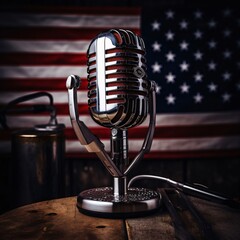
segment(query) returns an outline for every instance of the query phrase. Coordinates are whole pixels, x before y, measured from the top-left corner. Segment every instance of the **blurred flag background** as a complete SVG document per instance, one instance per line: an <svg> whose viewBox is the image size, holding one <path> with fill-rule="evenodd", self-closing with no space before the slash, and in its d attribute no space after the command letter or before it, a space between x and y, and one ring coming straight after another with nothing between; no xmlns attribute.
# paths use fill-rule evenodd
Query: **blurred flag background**
<svg viewBox="0 0 240 240"><path fill-rule="evenodd" d="M79 75L82 79L82 85L78 92L79 111L80 117L105 144L106 150L110 151L110 130L99 126L92 120L88 112L87 99L87 90L86 53L89 43L98 33L111 28L121 28L128 29L142 36L146 44L148 72L149 79L157 81L160 92L157 98L157 124L151 151L146 157L157 159L218 157L218 156L235 157L240 155L240 19L239 10L231 8L183 8L174 6L170 8L109 7L39 8L21 8L14 11L2 11L0 15L0 108L15 98L38 91L46 91L52 94L57 111L58 121L66 125L66 151L68 157L83 157L88 158L95 157L87 152L79 143L72 129L69 117L67 93L65 85L67 76L71 74ZM31 127L36 124L47 123L48 119L47 114L10 114L7 119L9 126L13 129ZM140 126L129 130L129 147L132 155L140 149L147 130L148 120ZM0 152L10 152L10 141L8 131L1 129L0 144ZM43 98L37 100L38 104L47 100Z"/></svg>

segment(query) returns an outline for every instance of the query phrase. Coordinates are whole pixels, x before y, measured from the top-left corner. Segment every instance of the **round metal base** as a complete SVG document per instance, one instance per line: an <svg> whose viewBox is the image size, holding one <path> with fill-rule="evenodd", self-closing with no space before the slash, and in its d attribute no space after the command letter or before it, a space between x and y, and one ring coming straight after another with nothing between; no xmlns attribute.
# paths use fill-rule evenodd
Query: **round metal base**
<svg viewBox="0 0 240 240"><path fill-rule="evenodd" d="M84 213L88 215L101 217L112 218L125 218L141 216L151 213L158 209L160 207L161 199L161 195L154 191L148 189L142 188L132 188L128 189L127 195L123 196L114 196L113 192L113 188L109 187L99 188L91 189L84 191L80 193L77 199L77 206L80 212Z"/></svg>

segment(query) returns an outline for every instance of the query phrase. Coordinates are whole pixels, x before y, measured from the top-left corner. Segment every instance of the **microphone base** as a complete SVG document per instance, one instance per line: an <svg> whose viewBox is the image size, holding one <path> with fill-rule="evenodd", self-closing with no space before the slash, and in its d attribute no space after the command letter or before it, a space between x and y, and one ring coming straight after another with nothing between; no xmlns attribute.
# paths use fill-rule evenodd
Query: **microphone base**
<svg viewBox="0 0 240 240"><path fill-rule="evenodd" d="M161 196L158 192L151 190L143 188L132 188L128 189L127 194L122 196L115 196L112 187L104 187L100 188L97 188L86 190L80 193L77 198L77 206L79 211L87 215L106 218L127 218L143 216L150 214L157 210L161 204Z"/></svg>

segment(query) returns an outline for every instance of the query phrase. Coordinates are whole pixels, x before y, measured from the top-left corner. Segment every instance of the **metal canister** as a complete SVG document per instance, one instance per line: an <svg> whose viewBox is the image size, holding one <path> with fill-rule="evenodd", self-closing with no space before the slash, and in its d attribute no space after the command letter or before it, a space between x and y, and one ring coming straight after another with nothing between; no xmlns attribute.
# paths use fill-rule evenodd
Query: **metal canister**
<svg viewBox="0 0 240 240"><path fill-rule="evenodd" d="M63 123L54 126L47 126L49 125L16 131L12 135L13 184L14 186L13 201L15 202L15 206L23 205L39 201L57 198L64 196L64 175L64 164L65 148L64 127Z"/></svg>
<svg viewBox="0 0 240 240"><path fill-rule="evenodd" d="M50 112L50 119L48 123L44 125L37 125L33 128L23 129L16 131L12 131L11 137L12 153L12 203L14 207L36 202L65 196L64 195L65 183L65 165L64 161L65 157L65 151L64 124L58 124L56 116L56 110L53 104L53 99L52 95L46 92L38 92L17 98L7 104L0 113L0 123L5 130L10 130L7 123L6 115L12 112L23 113L29 113ZM49 98L49 104L43 104L25 105L16 107L17 104L31 100L40 97L45 97Z"/></svg>

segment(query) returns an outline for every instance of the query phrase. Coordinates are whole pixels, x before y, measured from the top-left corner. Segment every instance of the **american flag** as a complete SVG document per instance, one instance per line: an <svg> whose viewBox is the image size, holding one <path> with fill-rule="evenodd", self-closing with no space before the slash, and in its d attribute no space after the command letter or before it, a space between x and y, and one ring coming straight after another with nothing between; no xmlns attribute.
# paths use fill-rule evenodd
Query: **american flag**
<svg viewBox="0 0 240 240"><path fill-rule="evenodd" d="M87 99L87 92L86 51L91 40L100 32L113 28L121 28L128 29L142 36L146 44L147 54L148 75L151 80L155 80L159 84L160 93L157 98L157 124L151 151L147 156L153 158L167 158L217 156L239 156L240 151L240 127L239 94L240 90L239 75L240 67L239 56L239 19L237 22L237 13L235 9L215 10L211 12L209 9L157 9L151 10L136 8L101 8L27 8L1 12L0 19L0 71L1 75L0 102L1 107L15 98L30 93L41 91L47 91L53 95L59 122L66 124L66 148L67 156L86 157L93 157L79 143L72 129L69 117L67 93L65 85L67 76L71 74L79 75L82 79L82 85L78 93L78 97L80 117L103 142L107 151L110 151L110 131L97 125L91 118L88 112ZM48 119L47 114L21 115L17 114L8 116L8 123L12 129L27 128L37 124L47 123ZM131 154L135 154L140 149L148 127L148 120L140 126L129 130L129 147ZM10 141L5 131L1 129L0 146L0 152L10 151ZM37 103L44 103L47 99L36 99Z"/></svg>

